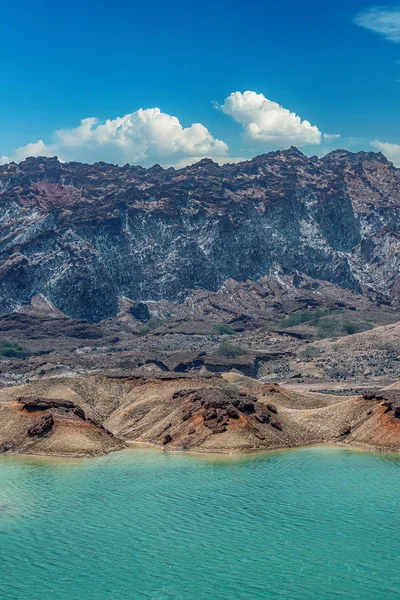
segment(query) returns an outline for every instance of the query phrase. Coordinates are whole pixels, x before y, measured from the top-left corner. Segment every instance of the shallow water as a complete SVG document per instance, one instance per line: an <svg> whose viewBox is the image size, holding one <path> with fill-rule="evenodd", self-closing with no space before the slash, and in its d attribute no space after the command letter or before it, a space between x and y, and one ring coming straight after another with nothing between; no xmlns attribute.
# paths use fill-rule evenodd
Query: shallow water
<svg viewBox="0 0 400 600"><path fill-rule="evenodd" d="M98 459L79 461L4 456L0 459L0 600L264 600L268 599L291 600L394 600L400 598L400 509L400 458L392 455L357 452L342 448L317 447L248 457L200 456L166 453L148 449L129 450Z"/></svg>

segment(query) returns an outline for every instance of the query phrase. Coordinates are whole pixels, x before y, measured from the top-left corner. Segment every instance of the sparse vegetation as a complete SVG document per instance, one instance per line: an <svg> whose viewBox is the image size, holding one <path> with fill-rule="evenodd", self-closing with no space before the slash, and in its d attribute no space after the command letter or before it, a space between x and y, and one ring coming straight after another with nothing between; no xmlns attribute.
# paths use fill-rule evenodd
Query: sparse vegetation
<svg viewBox="0 0 400 600"><path fill-rule="evenodd" d="M316 326L317 328L317 334L320 338L347 335L351 335L372 329L373 325L369 322L365 321L355 321L339 320L326 318L320 320Z"/></svg>
<svg viewBox="0 0 400 600"><path fill-rule="evenodd" d="M17 343L12 342L1 338L0 343L0 358L4 358L25 359L30 355L29 351Z"/></svg>
<svg viewBox="0 0 400 600"><path fill-rule="evenodd" d="M343 310L325 310L319 309L311 311L303 311L287 316L279 322L279 328L283 329L295 327L302 324L306 324L316 328L317 337L321 338L339 336L350 335L371 329L374 325L368 321L353 321L347 320L342 317Z"/></svg>
<svg viewBox="0 0 400 600"><path fill-rule="evenodd" d="M141 325L137 330L140 335L146 335L151 331L159 327L165 322L163 319L155 317L150 318L145 324Z"/></svg>
<svg viewBox="0 0 400 600"><path fill-rule="evenodd" d="M217 323L213 325L213 329L219 333L221 334L230 335L235 335L236 331L228 324L224 323Z"/></svg>
<svg viewBox="0 0 400 600"><path fill-rule="evenodd" d="M310 359L315 358L320 354L321 350L315 346L310 345L304 350L300 353L300 358L305 359Z"/></svg>
<svg viewBox="0 0 400 600"><path fill-rule="evenodd" d="M148 324L143 324L145 325L140 326L138 330L138 333L141 335L145 335L149 333L152 329Z"/></svg>
<svg viewBox="0 0 400 600"><path fill-rule="evenodd" d="M279 327L283 329L297 326L306 323L312 326L318 325L319 321L323 318L330 315L340 313L340 310L331 310L316 309L318 310L307 311L303 311L292 314L286 317L279 322Z"/></svg>
<svg viewBox="0 0 400 600"><path fill-rule="evenodd" d="M229 342L223 342L219 347L216 353L221 356L228 358L235 358L247 354L247 351L241 347L233 344Z"/></svg>

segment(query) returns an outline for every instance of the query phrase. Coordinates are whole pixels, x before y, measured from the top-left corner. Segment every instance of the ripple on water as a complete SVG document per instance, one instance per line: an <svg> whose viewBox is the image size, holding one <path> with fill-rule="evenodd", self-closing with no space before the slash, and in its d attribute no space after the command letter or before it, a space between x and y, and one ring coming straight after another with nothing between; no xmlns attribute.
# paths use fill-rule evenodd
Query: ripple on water
<svg viewBox="0 0 400 600"><path fill-rule="evenodd" d="M400 460L396 456L356 452L340 448L313 448L245 457L192 456L145 450L131 450L88 461L41 460L6 457L0 459L0 504L7 507L0 511L0 597L9 600L168 600L263 600L268 599L289 600L393 600L400 597L400 580L395 564L400 552L399 532Z"/></svg>

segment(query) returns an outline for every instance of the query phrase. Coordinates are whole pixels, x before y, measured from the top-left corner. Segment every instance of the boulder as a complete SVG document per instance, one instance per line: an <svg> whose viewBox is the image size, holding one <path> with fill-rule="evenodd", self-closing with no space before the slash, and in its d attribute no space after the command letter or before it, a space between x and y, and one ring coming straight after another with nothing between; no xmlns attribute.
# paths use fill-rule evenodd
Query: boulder
<svg viewBox="0 0 400 600"><path fill-rule="evenodd" d="M50 413L41 417L32 425L28 429L28 436L32 437L37 436L43 437L49 434L54 424L54 418Z"/></svg>
<svg viewBox="0 0 400 600"><path fill-rule="evenodd" d="M83 420L87 420L86 419L85 413L81 407L76 405L74 409L73 410L73 414L74 414Z"/></svg>
<svg viewBox="0 0 400 600"><path fill-rule="evenodd" d="M344 426L341 430L339 434L341 438L342 437L349 435L351 432L351 427L350 425L346 425L348 426Z"/></svg>
<svg viewBox="0 0 400 600"><path fill-rule="evenodd" d="M217 412L215 408L210 408L207 410L203 411L203 416L205 421L207 421L212 420L217 418Z"/></svg>
<svg viewBox="0 0 400 600"><path fill-rule="evenodd" d="M238 419L240 418L240 414L237 408L236 409L233 405L229 405L227 409L227 414L229 418L234 419Z"/></svg>

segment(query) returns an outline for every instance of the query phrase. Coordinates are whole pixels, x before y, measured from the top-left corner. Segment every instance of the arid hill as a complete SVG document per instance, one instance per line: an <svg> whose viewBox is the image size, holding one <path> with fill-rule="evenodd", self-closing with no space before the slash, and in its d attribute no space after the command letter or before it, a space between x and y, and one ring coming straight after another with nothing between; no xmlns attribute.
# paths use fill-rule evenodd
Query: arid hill
<svg viewBox="0 0 400 600"><path fill-rule="evenodd" d="M328 394L287 390L275 384L265 384L236 373L231 373L204 378L185 376L159 379L125 377L121 378L93 376L50 379L0 390L0 447L2 451L34 454L93 455L121 448L123 444L146 443L172 450L187 450L205 452L248 452L321 443L339 443L384 450L400 451L400 396L395 389L345 398Z"/></svg>

